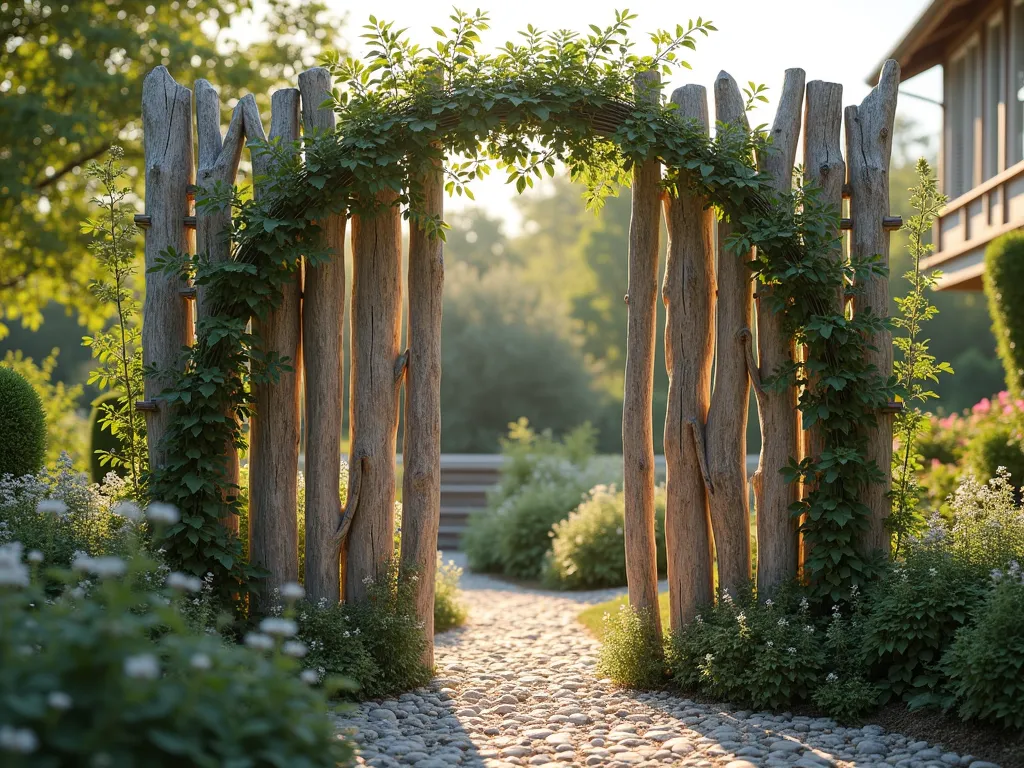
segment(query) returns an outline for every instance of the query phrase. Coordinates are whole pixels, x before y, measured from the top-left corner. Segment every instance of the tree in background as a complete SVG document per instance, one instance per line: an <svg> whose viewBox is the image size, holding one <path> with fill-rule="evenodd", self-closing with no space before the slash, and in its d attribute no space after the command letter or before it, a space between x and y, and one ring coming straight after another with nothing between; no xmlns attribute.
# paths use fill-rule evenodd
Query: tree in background
<svg viewBox="0 0 1024 768"><path fill-rule="evenodd" d="M84 166L117 142L126 149L126 164L132 166L135 193L141 193L141 128L140 109L142 81L148 70L162 63L173 69L179 82L207 78L219 86L228 108L240 94L252 91L263 108L267 108L271 87L293 78L299 69L312 63L320 48L335 43L329 36L341 23L326 16L327 3L317 0L295 3L290 0L173 0L76 0L62 3L0 2L0 102L4 118L0 123L0 321L0 339L7 334L6 322L17 321L33 329L41 324L43 307L53 300L77 312L81 320L97 328L108 313L88 289L98 272L77 223L88 217ZM232 20L252 13L255 6L266 9L264 40L247 44L232 38L227 30Z"/></svg>

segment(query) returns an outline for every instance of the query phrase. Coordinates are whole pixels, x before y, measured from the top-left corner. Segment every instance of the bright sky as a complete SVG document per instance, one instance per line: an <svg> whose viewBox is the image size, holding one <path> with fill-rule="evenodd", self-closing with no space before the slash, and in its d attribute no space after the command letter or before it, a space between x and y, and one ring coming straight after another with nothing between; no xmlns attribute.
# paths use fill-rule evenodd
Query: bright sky
<svg viewBox="0 0 1024 768"><path fill-rule="evenodd" d="M489 12L491 27L483 36L483 45L498 47L530 23L545 30L565 28L586 31L591 23L604 27L614 20L614 9L627 7L639 16L631 25L641 53L647 33L661 27L669 29L699 15L712 21L719 31L699 40L696 53L687 51L692 70L677 70L664 92L687 83L701 83L711 92L716 73L725 69L742 85L751 80L768 85L770 104L762 105L751 117L751 124L771 123L785 68L803 67L809 80L824 79L844 85L844 104L859 103L869 90L864 80L922 12L930 0L692 0L686 3L657 0L591 0L582 3L577 0L474 0L455 4L467 11L479 7ZM353 54L363 53L360 27L371 13L407 28L414 42L433 43L432 26L448 27L452 4L444 0L391 0L387 3L358 0L328 0L330 6L349 17L342 34ZM515 189L506 186L502 175L496 174L473 186L478 203L507 219L513 232L518 225L511 202ZM904 96L899 111L916 120L923 130L937 134L941 120L941 107ZM907 82L902 90L941 101L941 75L938 68ZM449 208L459 208L461 200L445 201Z"/></svg>

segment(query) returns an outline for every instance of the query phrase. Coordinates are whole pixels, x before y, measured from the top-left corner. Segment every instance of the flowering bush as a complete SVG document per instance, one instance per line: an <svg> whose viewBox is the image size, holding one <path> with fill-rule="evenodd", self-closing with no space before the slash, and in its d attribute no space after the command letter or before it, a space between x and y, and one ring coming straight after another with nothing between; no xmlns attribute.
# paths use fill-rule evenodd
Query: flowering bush
<svg viewBox="0 0 1024 768"><path fill-rule="evenodd" d="M632 688L647 689L661 686L665 679L666 665L648 617L636 611L626 604L621 604L616 611L604 613L601 637L602 641L597 669L598 673L606 676L619 685Z"/></svg>
<svg viewBox="0 0 1024 768"><path fill-rule="evenodd" d="M141 577L153 571L156 564L141 555L131 558L77 556L71 570L47 569L46 579L64 584L58 596L47 600L42 589L41 552L27 553L19 541L0 545L0 712L0 763L11 768L48 765L117 766L245 765L260 768L287 765L331 768L351 764L352 748L335 734L323 694L300 678L300 664L288 653L298 651L290 620L252 634L249 647L226 645L218 636L191 632L177 608L184 594L202 588L196 577L177 574L158 590L140 588ZM87 589L78 584L83 578L91 583Z"/></svg>
<svg viewBox="0 0 1024 768"><path fill-rule="evenodd" d="M445 563L441 552L437 552L437 568L435 582L434 609L434 633L442 632L461 625L465 622L468 613L460 598L459 581L463 573L462 569L451 560Z"/></svg>
<svg viewBox="0 0 1024 768"><path fill-rule="evenodd" d="M961 484L951 502L954 521L951 527L935 516L923 536L909 543L903 562L897 563L867 597L863 659L883 683L883 695L903 698L914 706L951 703L951 694L940 661L958 629L969 623L972 609L984 600L992 570L1006 567L1012 560L1024 560L1024 513L1016 506L1014 489L1004 471L984 485L970 476Z"/></svg>
<svg viewBox="0 0 1024 768"><path fill-rule="evenodd" d="M580 503L589 490L600 483L616 482L621 476L621 459L593 457L593 430L587 425L576 430L559 443L549 433L535 434L523 420L511 426L510 437L502 444L506 462L502 470L502 481L490 498L487 510L471 517L463 542L470 566L475 571L496 572L520 579L535 579L541 576L551 543L551 527L566 518Z"/></svg>
<svg viewBox="0 0 1024 768"><path fill-rule="evenodd" d="M613 486L599 485L592 489L584 502L565 519L554 524L551 530L551 547L546 562L544 580L547 586L562 589L585 589L622 586L626 584L626 570L624 536L624 522L625 506L624 495ZM666 569L666 557L664 533L665 501L664 487L658 487L655 496L655 518L658 574L664 576Z"/></svg>
<svg viewBox="0 0 1024 768"><path fill-rule="evenodd" d="M1024 574L1017 560L1013 560L1005 571L997 569L993 573L994 584L985 600L977 610L972 624L959 630L953 643L943 658L943 666L950 679L950 684L960 715L965 718L991 722L1009 728L1024 729Z"/></svg>
<svg viewBox="0 0 1024 768"><path fill-rule="evenodd" d="M702 692L708 695L757 708L786 706L809 699L822 675L826 660L820 632L811 616L809 602L793 590L781 589L770 599L760 603L751 589L735 597L724 591L714 606L710 606L692 622L670 638L667 645L667 657L674 684L685 690Z"/></svg>

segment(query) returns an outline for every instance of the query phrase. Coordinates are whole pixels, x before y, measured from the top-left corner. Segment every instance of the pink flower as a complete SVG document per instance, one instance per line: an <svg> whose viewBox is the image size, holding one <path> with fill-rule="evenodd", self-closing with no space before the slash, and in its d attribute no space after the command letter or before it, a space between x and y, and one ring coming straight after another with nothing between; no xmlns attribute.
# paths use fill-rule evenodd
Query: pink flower
<svg viewBox="0 0 1024 768"><path fill-rule="evenodd" d="M991 409L991 402L989 398L984 398L972 407L972 413L977 414L987 414Z"/></svg>
<svg viewBox="0 0 1024 768"><path fill-rule="evenodd" d="M937 468L941 466L941 461L937 458L932 458L931 462L931 466L933 469Z"/></svg>
<svg viewBox="0 0 1024 768"><path fill-rule="evenodd" d="M954 427L957 421L957 417L954 413L948 416L940 419L938 423L940 427L944 429L948 429Z"/></svg>
<svg viewBox="0 0 1024 768"><path fill-rule="evenodd" d="M999 392L997 396L999 404L1005 406L1010 403L1010 397L1008 391L1004 390L1004 391Z"/></svg>

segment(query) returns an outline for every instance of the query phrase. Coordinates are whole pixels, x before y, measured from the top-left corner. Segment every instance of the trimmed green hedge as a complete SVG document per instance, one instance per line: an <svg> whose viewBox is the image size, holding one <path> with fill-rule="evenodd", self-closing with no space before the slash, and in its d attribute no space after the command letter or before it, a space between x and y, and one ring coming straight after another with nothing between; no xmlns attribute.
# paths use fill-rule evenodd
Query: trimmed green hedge
<svg viewBox="0 0 1024 768"><path fill-rule="evenodd" d="M985 276L984 283L999 354L1004 366L1008 389L1015 398L1024 391L1024 231L1015 231L999 237L990 243L985 254Z"/></svg>
<svg viewBox="0 0 1024 768"><path fill-rule="evenodd" d="M0 366L0 475L9 474L18 477L36 473L43 464L46 446L46 421L41 399L28 380L12 369L5 366Z"/></svg>

